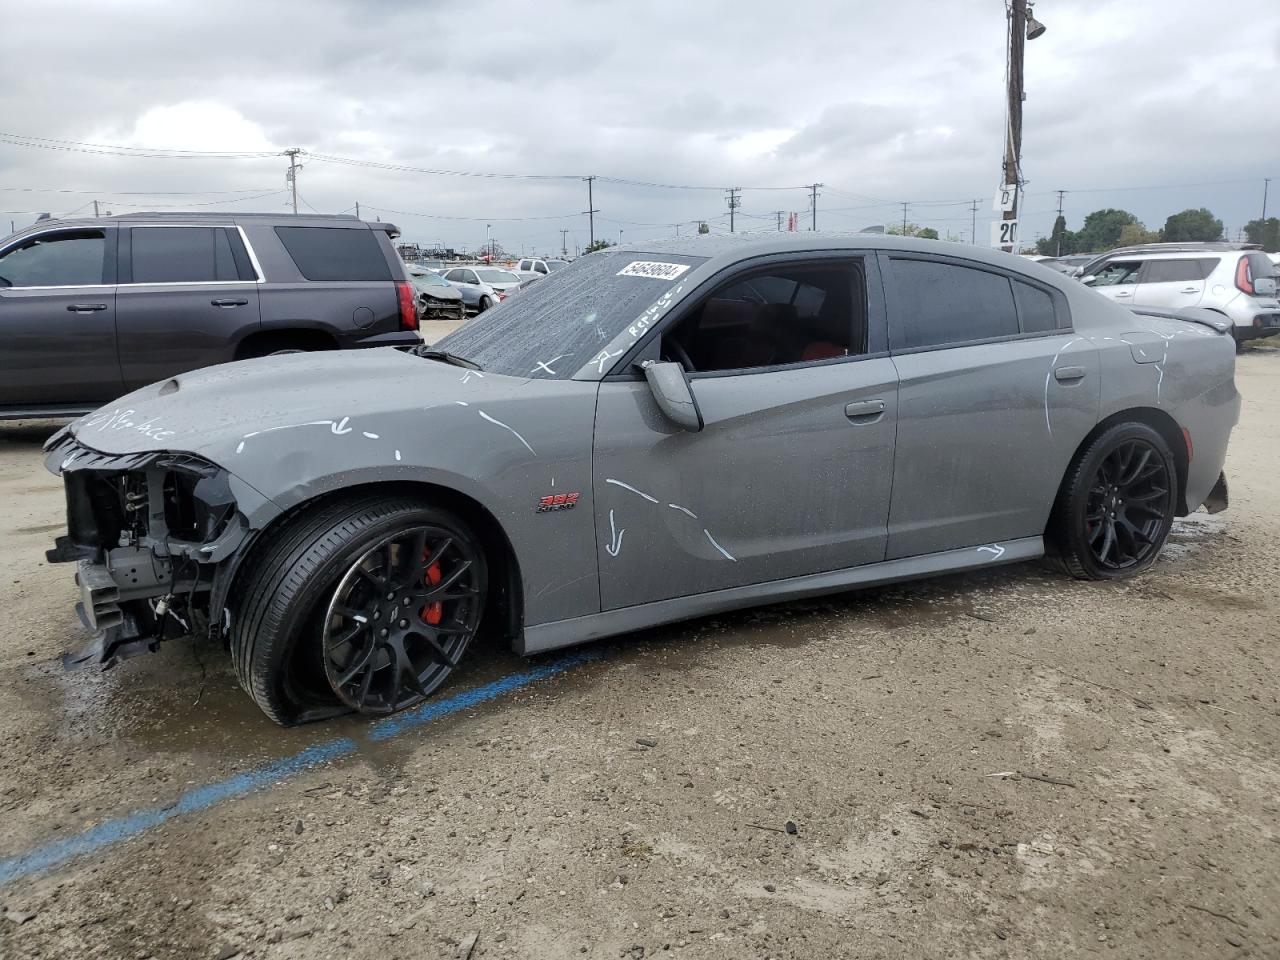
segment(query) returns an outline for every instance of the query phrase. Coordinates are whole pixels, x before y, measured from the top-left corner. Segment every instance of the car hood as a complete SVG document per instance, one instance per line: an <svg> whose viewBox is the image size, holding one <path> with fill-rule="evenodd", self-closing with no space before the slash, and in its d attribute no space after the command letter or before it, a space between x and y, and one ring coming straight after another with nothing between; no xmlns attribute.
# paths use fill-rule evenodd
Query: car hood
<svg viewBox="0 0 1280 960"><path fill-rule="evenodd" d="M457 300L461 299L461 292L456 288L449 286L430 286L417 288L419 293L428 297L441 300Z"/></svg>
<svg viewBox="0 0 1280 960"><path fill-rule="evenodd" d="M438 407L498 400L518 390L527 380L475 372L389 348L331 351L258 358L192 371L137 390L75 421L69 429L81 444L109 455L171 450L194 453L235 471L238 462L276 456L280 450L351 435L376 440L408 415Z"/></svg>

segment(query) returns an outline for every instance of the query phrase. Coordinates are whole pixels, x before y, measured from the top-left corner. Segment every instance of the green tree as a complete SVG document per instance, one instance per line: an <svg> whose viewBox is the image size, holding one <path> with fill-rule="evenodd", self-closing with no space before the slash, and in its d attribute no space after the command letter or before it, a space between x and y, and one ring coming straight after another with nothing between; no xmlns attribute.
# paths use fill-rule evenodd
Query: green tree
<svg viewBox="0 0 1280 960"><path fill-rule="evenodd" d="M709 234L710 230L709 225L705 222L699 222L697 230L698 234Z"/></svg>
<svg viewBox="0 0 1280 960"><path fill-rule="evenodd" d="M1137 217L1128 211L1111 208L1105 208L1091 212L1085 218L1081 229L1075 236L1075 252L1102 252L1116 247L1120 242L1120 235L1126 225L1141 224Z"/></svg>
<svg viewBox="0 0 1280 960"><path fill-rule="evenodd" d="M1249 242L1261 244L1265 251L1271 253L1280 252L1280 218L1268 217L1265 221L1259 218L1249 222L1244 229Z"/></svg>
<svg viewBox="0 0 1280 960"><path fill-rule="evenodd" d="M926 227L923 228L914 223L908 223L904 230L903 226L898 225L886 226L884 233L891 235L917 237L928 239L939 239L939 234L934 228Z"/></svg>
<svg viewBox="0 0 1280 960"><path fill-rule="evenodd" d="M584 248L584 254L587 254L603 250L615 245L608 240L603 238L593 242Z"/></svg>
<svg viewBox="0 0 1280 960"><path fill-rule="evenodd" d="M1160 242L1162 238L1160 231L1149 231L1140 223L1126 225L1122 228L1118 242L1119 246L1130 246Z"/></svg>
<svg viewBox="0 0 1280 960"><path fill-rule="evenodd" d="M1056 218L1051 235L1036 240L1036 249L1039 254L1045 256L1064 256L1073 252L1070 241L1074 236L1067 230L1065 217L1060 215Z"/></svg>
<svg viewBox="0 0 1280 960"><path fill-rule="evenodd" d="M1223 222L1219 220L1206 208L1184 210L1168 217L1163 232L1164 240L1169 242L1212 241L1221 239L1223 232Z"/></svg>

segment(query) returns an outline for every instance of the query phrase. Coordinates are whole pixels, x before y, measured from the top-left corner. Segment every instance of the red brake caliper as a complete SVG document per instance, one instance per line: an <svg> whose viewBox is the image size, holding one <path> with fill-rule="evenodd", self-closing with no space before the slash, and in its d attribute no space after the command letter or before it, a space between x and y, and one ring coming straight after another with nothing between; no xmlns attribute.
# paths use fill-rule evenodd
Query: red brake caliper
<svg viewBox="0 0 1280 960"><path fill-rule="evenodd" d="M424 606L419 613L421 618L426 624L437 625L441 622L443 614L443 601L434 601ZM443 577L438 560L427 568L424 584L428 586L433 586L440 583ZM423 561L430 557L430 546L424 552Z"/></svg>

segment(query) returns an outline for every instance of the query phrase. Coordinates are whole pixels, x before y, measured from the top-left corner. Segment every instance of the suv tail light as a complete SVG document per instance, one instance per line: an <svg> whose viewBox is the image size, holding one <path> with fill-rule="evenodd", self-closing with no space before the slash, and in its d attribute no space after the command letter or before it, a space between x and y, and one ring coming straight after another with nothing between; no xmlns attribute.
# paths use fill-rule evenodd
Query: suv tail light
<svg viewBox="0 0 1280 960"><path fill-rule="evenodd" d="M1238 262L1236 273L1235 282L1236 287L1242 292L1253 296L1255 292L1250 261L1248 256L1241 256Z"/></svg>
<svg viewBox="0 0 1280 960"><path fill-rule="evenodd" d="M409 282L396 282L401 327L406 330L418 331L418 323L415 299L413 288Z"/></svg>

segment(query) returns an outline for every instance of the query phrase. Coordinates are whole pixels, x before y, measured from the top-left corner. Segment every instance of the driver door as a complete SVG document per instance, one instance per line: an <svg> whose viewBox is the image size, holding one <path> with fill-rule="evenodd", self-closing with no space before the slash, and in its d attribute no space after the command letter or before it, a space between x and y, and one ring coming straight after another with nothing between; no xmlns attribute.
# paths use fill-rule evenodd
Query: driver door
<svg viewBox="0 0 1280 960"><path fill-rule="evenodd" d="M593 483L602 606L603 610L872 563L884 559L895 440L898 379L887 353L882 290L874 257L811 255L780 257L726 279L689 309L675 312L645 348L649 357L684 358L705 425L699 433L675 427L659 410L644 379L631 370L617 371L600 385L594 442Z"/></svg>

